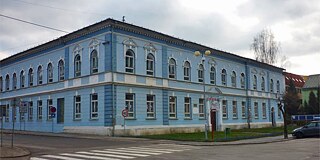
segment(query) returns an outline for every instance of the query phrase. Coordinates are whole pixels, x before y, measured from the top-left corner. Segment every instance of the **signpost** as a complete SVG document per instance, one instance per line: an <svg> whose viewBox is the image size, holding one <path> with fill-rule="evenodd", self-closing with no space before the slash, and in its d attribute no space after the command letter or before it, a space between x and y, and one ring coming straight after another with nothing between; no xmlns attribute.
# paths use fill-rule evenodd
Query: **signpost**
<svg viewBox="0 0 320 160"><path fill-rule="evenodd" d="M50 109L51 114L50 117L51 115L52 125L52 134L54 131L54 121L56 109L57 108L52 106Z"/></svg>
<svg viewBox="0 0 320 160"><path fill-rule="evenodd" d="M128 108L127 110L126 108L122 110L122 115L124 119L124 136L125 134L125 120L127 116L128 118Z"/></svg>

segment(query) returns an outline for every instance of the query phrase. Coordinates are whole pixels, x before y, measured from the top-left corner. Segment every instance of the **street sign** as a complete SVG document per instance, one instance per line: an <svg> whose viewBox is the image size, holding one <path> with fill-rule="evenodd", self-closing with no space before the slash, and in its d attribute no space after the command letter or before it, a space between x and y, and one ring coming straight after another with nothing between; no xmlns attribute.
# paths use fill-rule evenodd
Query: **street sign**
<svg viewBox="0 0 320 160"><path fill-rule="evenodd" d="M53 113L57 112L56 111L56 107L51 107L50 111Z"/></svg>
<svg viewBox="0 0 320 160"><path fill-rule="evenodd" d="M122 112L122 116L124 117L128 117L128 110L127 109L123 109Z"/></svg>

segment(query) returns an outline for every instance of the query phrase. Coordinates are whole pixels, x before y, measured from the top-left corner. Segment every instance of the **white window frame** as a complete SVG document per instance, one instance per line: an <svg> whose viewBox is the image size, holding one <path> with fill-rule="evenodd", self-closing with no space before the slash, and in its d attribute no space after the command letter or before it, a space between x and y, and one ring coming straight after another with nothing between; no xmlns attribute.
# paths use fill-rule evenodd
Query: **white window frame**
<svg viewBox="0 0 320 160"><path fill-rule="evenodd" d="M20 72L20 88L24 88L25 86L25 74L23 70Z"/></svg>
<svg viewBox="0 0 320 160"><path fill-rule="evenodd" d="M98 73L98 67L99 63L98 52L96 49L93 49L90 54L90 70L91 74Z"/></svg>
<svg viewBox="0 0 320 160"><path fill-rule="evenodd" d="M128 111L128 117L125 118L134 118L135 116L135 94L133 93L126 93L125 96L125 104L126 108Z"/></svg>
<svg viewBox="0 0 320 160"><path fill-rule="evenodd" d="M128 49L125 53L125 72L130 73L134 73L135 71L135 54L136 54L132 49Z"/></svg>
<svg viewBox="0 0 320 160"><path fill-rule="evenodd" d="M58 75L58 79L59 81L63 81L65 78L65 65L63 60L61 60L63 59L59 60L58 65L58 73L59 71Z"/></svg>
<svg viewBox="0 0 320 160"><path fill-rule="evenodd" d="M236 88L237 86L236 72L234 71L233 70L231 77L231 83L232 87Z"/></svg>
<svg viewBox="0 0 320 160"><path fill-rule="evenodd" d="M203 98L199 98L199 118L205 118L205 114L204 103L204 99Z"/></svg>
<svg viewBox="0 0 320 160"><path fill-rule="evenodd" d="M42 100L38 100L37 103L37 118L38 120L42 120L43 116L43 105Z"/></svg>
<svg viewBox="0 0 320 160"><path fill-rule="evenodd" d="M267 114L266 103L262 103L262 118L266 119L267 118Z"/></svg>
<svg viewBox="0 0 320 160"><path fill-rule="evenodd" d="M74 95L74 120L78 120L81 119L81 97L80 95L76 95L75 97Z"/></svg>
<svg viewBox="0 0 320 160"><path fill-rule="evenodd" d="M222 100L222 118L224 119L228 119L228 111L227 100Z"/></svg>
<svg viewBox="0 0 320 160"><path fill-rule="evenodd" d="M190 73L191 69L190 71L191 66L189 61L185 61L184 64L183 68L184 70L184 80L189 81L191 81L191 75L190 77L191 74Z"/></svg>
<svg viewBox="0 0 320 160"><path fill-rule="evenodd" d="M33 86L33 79L34 75L33 70L31 67L28 72L28 79L29 83L28 81L29 87Z"/></svg>
<svg viewBox="0 0 320 160"><path fill-rule="evenodd" d="M222 69L221 74L221 83L223 86L227 86L227 73L226 69Z"/></svg>
<svg viewBox="0 0 320 160"><path fill-rule="evenodd" d="M233 113L233 118L236 119L238 118L238 112L237 101L232 101Z"/></svg>
<svg viewBox="0 0 320 160"><path fill-rule="evenodd" d="M184 114L186 119L191 119L191 97L185 97L184 100Z"/></svg>
<svg viewBox="0 0 320 160"><path fill-rule="evenodd" d="M210 71L210 82L211 84L215 84L216 82L216 70L214 66L211 66Z"/></svg>
<svg viewBox="0 0 320 160"><path fill-rule="evenodd" d="M155 106L155 95L149 94L147 94L146 99L146 106L147 104L146 108L147 114L147 118L156 118L155 109L156 109Z"/></svg>
<svg viewBox="0 0 320 160"><path fill-rule="evenodd" d="M255 119L259 119L259 111L258 102L254 102L254 117Z"/></svg>
<svg viewBox="0 0 320 160"><path fill-rule="evenodd" d="M81 56L78 52L78 54L75 54L74 61L74 77L80 77L81 75Z"/></svg>
<svg viewBox="0 0 320 160"><path fill-rule="evenodd" d="M98 94L96 93L92 94L90 96L91 103L90 108L90 119L98 119L99 114L98 113ZM96 99L93 98L97 97L96 98Z"/></svg>
<svg viewBox="0 0 320 160"><path fill-rule="evenodd" d="M152 53L148 53L147 55L146 62L146 75L150 76L154 76L155 68L155 57Z"/></svg>
<svg viewBox="0 0 320 160"><path fill-rule="evenodd" d="M17 77L15 72L13 75L13 81L12 86L13 90L16 90L17 88Z"/></svg>
<svg viewBox="0 0 320 160"><path fill-rule="evenodd" d="M274 91L274 82L272 78L270 81L270 92L273 93Z"/></svg>
<svg viewBox="0 0 320 160"><path fill-rule="evenodd" d="M53 83L53 64L51 63L49 63L47 67L47 79L48 77L47 82L48 83Z"/></svg>
<svg viewBox="0 0 320 160"><path fill-rule="evenodd" d="M37 84L39 85L43 84L43 70L41 65L39 65L37 69Z"/></svg>
<svg viewBox="0 0 320 160"><path fill-rule="evenodd" d="M170 58L169 61L168 70L168 74L170 79L176 79L176 60L174 58Z"/></svg>
<svg viewBox="0 0 320 160"><path fill-rule="evenodd" d="M52 115L51 109L53 106L53 100L52 99L48 99L47 102L47 107L48 105L47 110L47 120L52 120L51 113Z"/></svg>
<svg viewBox="0 0 320 160"><path fill-rule="evenodd" d="M10 108L8 103L5 108L5 122L9 122L10 116Z"/></svg>
<svg viewBox="0 0 320 160"><path fill-rule="evenodd" d="M244 101L243 100L241 104L241 108L242 116L241 116L244 120L246 117L246 102Z"/></svg>
<svg viewBox="0 0 320 160"><path fill-rule="evenodd" d="M169 96L169 119L175 119L177 118L176 105L177 98L174 96Z"/></svg>
<svg viewBox="0 0 320 160"><path fill-rule="evenodd" d="M261 90L264 91L265 91L265 79L266 78L262 77L261 82Z"/></svg>
<svg viewBox="0 0 320 160"><path fill-rule="evenodd" d="M198 82L203 82L204 80L204 68L203 64L199 64L198 69Z"/></svg>
<svg viewBox="0 0 320 160"><path fill-rule="evenodd" d="M253 90L257 90L257 76L255 74L253 77Z"/></svg>
<svg viewBox="0 0 320 160"><path fill-rule="evenodd" d="M7 74L5 80L5 87L7 91L10 90L10 78L9 74Z"/></svg>
<svg viewBox="0 0 320 160"><path fill-rule="evenodd" d="M245 74L243 73L241 73L240 84L241 82L241 88L243 88L244 90L246 82L245 81Z"/></svg>
<svg viewBox="0 0 320 160"><path fill-rule="evenodd" d="M33 103L34 102L30 101L28 107L28 120L31 121L33 120Z"/></svg>

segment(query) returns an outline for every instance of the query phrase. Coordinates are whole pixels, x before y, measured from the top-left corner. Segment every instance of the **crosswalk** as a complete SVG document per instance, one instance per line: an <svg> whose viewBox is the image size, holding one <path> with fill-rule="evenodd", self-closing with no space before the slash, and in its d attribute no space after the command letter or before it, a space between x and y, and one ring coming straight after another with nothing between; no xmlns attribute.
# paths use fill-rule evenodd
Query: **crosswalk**
<svg viewBox="0 0 320 160"><path fill-rule="evenodd" d="M100 149L100 150L94 149L96 150L83 151L79 151L71 153L62 153L54 155L43 155L36 157L31 157L30 160L85 160L89 159L100 160L125 160L137 158L141 157L158 156L156 155L168 154L176 152L181 152L191 150L200 149L200 147L196 146L181 145L175 144L155 144L157 145L152 145L135 147L117 148Z"/></svg>

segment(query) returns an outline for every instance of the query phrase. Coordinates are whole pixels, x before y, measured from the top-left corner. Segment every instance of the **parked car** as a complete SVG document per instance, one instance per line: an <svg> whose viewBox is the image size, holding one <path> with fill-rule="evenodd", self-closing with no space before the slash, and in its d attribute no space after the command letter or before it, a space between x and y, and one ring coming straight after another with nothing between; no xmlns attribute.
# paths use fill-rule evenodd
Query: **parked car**
<svg viewBox="0 0 320 160"><path fill-rule="evenodd" d="M297 128L293 130L292 135L297 138L309 137L314 136L318 136L319 138L320 134L320 121L311 121L311 122L304 126Z"/></svg>

